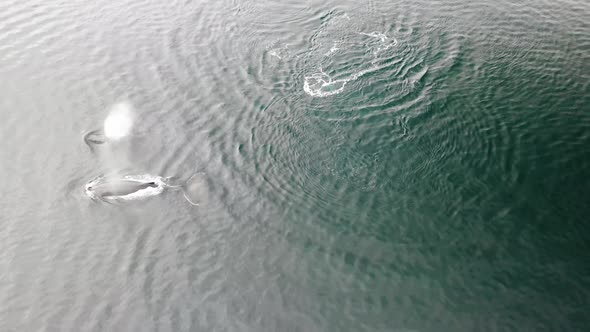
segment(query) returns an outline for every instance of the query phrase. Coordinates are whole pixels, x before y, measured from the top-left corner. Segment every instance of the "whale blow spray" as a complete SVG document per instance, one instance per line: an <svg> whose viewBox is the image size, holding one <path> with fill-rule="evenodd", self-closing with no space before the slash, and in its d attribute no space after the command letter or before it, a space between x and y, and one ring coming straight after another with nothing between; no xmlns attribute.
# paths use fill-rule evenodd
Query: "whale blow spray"
<svg viewBox="0 0 590 332"><path fill-rule="evenodd" d="M118 140L130 134L133 123L133 110L130 104L126 103L118 103L113 106L109 114L105 120L103 130L105 137L111 140Z"/></svg>

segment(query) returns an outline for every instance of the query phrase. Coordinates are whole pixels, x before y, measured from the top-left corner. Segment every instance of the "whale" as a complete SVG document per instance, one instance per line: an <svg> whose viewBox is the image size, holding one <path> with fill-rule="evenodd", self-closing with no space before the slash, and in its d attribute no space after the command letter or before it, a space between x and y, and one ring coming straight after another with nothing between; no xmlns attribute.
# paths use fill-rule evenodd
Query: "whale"
<svg viewBox="0 0 590 332"><path fill-rule="evenodd" d="M131 132L133 125L134 116L132 107L128 103L122 102L114 105L111 109L110 113L104 121L102 129L98 129L87 132L84 136L84 140L91 150L93 149L93 145L102 144L112 141L116 141L128 136Z"/></svg>
<svg viewBox="0 0 590 332"><path fill-rule="evenodd" d="M93 130L86 133L83 138L87 145L88 144L104 144L106 140L106 138L102 130Z"/></svg>
<svg viewBox="0 0 590 332"><path fill-rule="evenodd" d="M89 148L91 152L95 152L95 145L100 145L106 143L107 139L104 134L102 130L94 130L87 132L83 137L84 141Z"/></svg>
<svg viewBox="0 0 590 332"><path fill-rule="evenodd" d="M125 175L121 176L111 175L100 175L89 181L85 186L85 192L87 196L93 200L98 200L111 203L126 201L140 200L159 195L171 188L176 188L181 189L186 200L193 205L198 205L187 196L183 185L174 185L170 184L171 177L165 177L146 174L141 174L137 175Z"/></svg>

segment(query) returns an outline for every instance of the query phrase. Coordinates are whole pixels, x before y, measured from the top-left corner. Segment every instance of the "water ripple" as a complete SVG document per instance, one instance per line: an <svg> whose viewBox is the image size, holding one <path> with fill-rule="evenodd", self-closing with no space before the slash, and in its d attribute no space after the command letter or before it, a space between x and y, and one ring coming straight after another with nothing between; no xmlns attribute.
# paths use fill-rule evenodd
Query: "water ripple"
<svg viewBox="0 0 590 332"><path fill-rule="evenodd" d="M590 117L588 111L589 65L588 2L433 1L297 2L227 0L214 2L125 0L52 2L31 0L0 4L0 107L4 113L0 168L12 176L3 185L0 273L0 327L10 330L356 330L479 330L491 327L539 330L552 325L579 331L588 287L577 253L587 251L586 198ZM124 207L93 204L83 197L83 183L112 165L183 179L198 171L198 209L183 203L181 195L163 195L152 201ZM79 140L82 132L100 126L110 105L123 101L133 104L138 116L129 139L98 147L92 155Z"/></svg>

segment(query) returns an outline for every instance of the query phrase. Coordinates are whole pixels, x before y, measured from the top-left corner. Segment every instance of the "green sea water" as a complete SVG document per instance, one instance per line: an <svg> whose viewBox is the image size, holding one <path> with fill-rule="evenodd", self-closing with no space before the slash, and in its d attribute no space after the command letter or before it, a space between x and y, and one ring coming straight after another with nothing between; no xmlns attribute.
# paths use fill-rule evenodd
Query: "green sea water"
<svg viewBox="0 0 590 332"><path fill-rule="evenodd" d="M25 1L0 3L0 174L4 174L0 205L0 331L587 331L590 326L590 204L590 5L583 1L279 1ZM170 190L149 199L112 204L88 199L83 186L99 174L151 174L192 180L185 190L200 206L188 205L180 190ZM126 104L134 118L130 136L87 148L83 134L101 127L110 110Z"/></svg>

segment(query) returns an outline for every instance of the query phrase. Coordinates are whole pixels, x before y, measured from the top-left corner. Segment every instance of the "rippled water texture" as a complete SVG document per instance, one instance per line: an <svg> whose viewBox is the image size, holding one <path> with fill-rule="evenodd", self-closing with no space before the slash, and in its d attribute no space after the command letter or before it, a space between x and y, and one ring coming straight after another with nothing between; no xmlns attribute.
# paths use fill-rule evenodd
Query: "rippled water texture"
<svg viewBox="0 0 590 332"><path fill-rule="evenodd" d="M586 1L338 1L80 1L7 0L0 3L0 175L0 331L585 331L590 325L589 204L590 188L590 4ZM181 190L164 190L144 199L110 204L86 197L85 184L101 174L148 175L174 178ZM188 204L187 195L200 206Z"/></svg>

